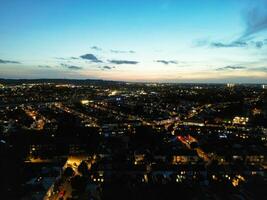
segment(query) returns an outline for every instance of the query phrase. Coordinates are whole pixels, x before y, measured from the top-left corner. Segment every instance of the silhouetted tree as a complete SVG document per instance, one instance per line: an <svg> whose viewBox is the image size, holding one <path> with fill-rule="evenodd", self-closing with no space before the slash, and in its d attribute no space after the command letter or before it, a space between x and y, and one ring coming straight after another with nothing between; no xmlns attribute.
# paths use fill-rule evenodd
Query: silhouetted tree
<svg viewBox="0 0 267 200"><path fill-rule="evenodd" d="M88 176L89 175L89 171L87 163L84 161L82 161L78 167L78 172L82 174L84 176Z"/></svg>
<svg viewBox="0 0 267 200"><path fill-rule="evenodd" d="M63 176L68 177L66 178L73 176L74 174L74 170L70 167L68 167L64 170L63 175Z"/></svg>
<svg viewBox="0 0 267 200"><path fill-rule="evenodd" d="M82 192L84 191L87 183L87 179L84 177L82 177L78 175L77 175L72 178L71 179L71 183L72 189L77 191Z"/></svg>

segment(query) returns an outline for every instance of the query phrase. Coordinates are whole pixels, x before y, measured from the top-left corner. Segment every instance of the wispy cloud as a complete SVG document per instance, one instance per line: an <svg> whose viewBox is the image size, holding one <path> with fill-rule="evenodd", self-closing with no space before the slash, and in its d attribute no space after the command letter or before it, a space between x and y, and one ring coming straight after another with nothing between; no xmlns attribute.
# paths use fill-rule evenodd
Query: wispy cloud
<svg viewBox="0 0 267 200"><path fill-rule="evenodd" d="M107 66L100 66L99 68L103 70L111 70L115 68L115 66L109 66L105 65Z"/></svg>
<svg viewBox="0 0 267 200"><path fill-rule="evenodd" d="M73 65L69 65L61 63L60 65L65 68L69 69L70 70L79 70L84 69L82 67Z"/></svg>
<svg viewBox="0 0 267 200"><path fill-rule="evenodd" d="M212 42L211 41L210 46L218 48L225 48L238 47L242 48L243 47L254 47L259 49L263 47L265 45L267 45L267 41L266 40L258 41L256 41L236 40L229 43L219 42Z"/></svg>
<svg viewBox="0 0 267 200"><path fill-rule="evenodd" d="M234 70L239 70L246 69L246 67L240 66L226 66L224 67L218 68L215 70L219 71Z"/></svg>
<svg viewBox="0 0 267 200"><path fill-rule="evenodd" d="M196 46L204 46L208 45L212 47L219 48L239 48L252 47L260 49L261 48L265 45L267 45L266 39L264 40L255 40L255 35L259 33L267 30L267 1L262 1L262 4L258 5L258 6L251 9L251 8L248 9L243 16L243 17L245 24L245 28L243 32L244 33L241 33L239 37L233 40L228 42L222 41L217 41L201 40L197 41Z"/></svg>
<svg viewBox="0 0 267 200"><path fill-rule="evenodd" d="M238 39L230 42L216 41L217 42L213 41L205 40L207 41L202 40L199 42L195 43L195 46L200 47L204 46L208 46L216 48L249 48L251 47L260 49L260 48L264 47L267 43L266 38L265 40L261 40L253 41L255 40L249 41L249 39L245 40L246 39Z"/></svg>
<svg viewBox="0 0 267 200"><path fill-rule="evenodd" d="M267 1L262 1L260 5L251 9L250 9L245 13L244 18L246 24L246 28L241 38L246 38L253 35L263 31L266 31L267 29Z"/></svg>
<svg viewBox="0 0 267 200"><path fill-rule="evenodd" d="M39 68L46 68L47 69L52 67L48 65L47 65L38 65Z"/></svg>
<svg viewBox="0 0 267 200"><path fill-rule="evenodd" d="M122 50L117 50L111 49L110 52L115 53L137 53L135 51L131 50L126 50L128 51Z"/></svg>
<svg viewBox="0 0 267 200"><path fill-rule="evenodd" d="M266 72L267 74L267 67L257 67L255 68L251 68L251 70L257 71Z"/></svg>
<svg viewBox="0 0 267 200"><path fill-rule="evenodd" d="M85 55L81 55L80 58L91 61L92 62L98 63L102 63L102 61L97 58L94 54L83 54Z"/></svg>
<svg viewBox="0 0 267 200"><path fill-rule="evenodd" d="M66 58L60 57L55 57L55 59L60 60L68 60Z"/></svg>
<svg viewBox="0 0 267 200"><path fill-rule="evenodd" d="M110 63L119 65L122 64L128 64L135 65L139 63L140 62L135 61L123 60L109 60Z"/></svg>
<svg viewBox="0 0 267 200"><path fill-rule="evenodd" d="M5 60L0 59L0 64L21 64L21 63L17 61Z"/></svg>
<svg viewBox="0 0 267 200"><path fill-rule="evenodd" d="M221 48L222 47L226 47L224 48L231 47L247 47L248 45L248 43L243 41L234 41L229 43L217 42L211 42L210 46L211 45L213 47Z"/></svg>
<svg viewBox="0 0 267 200"><path fill-rule="evenodd" d="M97 46L92 46L91 49L98 51L102 51L102 48L101 48Z"/></svg>
<svg viewBox="0 0 267 200"><path fill-rule="evenodd" d="M165 64L165 65L172 64L178 64L178 62L173 60L157 60L154 62Z"/></svg>
<svg viewBox="0 0 267 200"><path fill-rule="evenodd" d="M55 57L55 59L62 60L76 60L80 58L76 57Z"/></svg>
<svg viewBox="0 0 267 200"><path fill-rule="evenodd" d="M131 50L122 50L110 49L109 51L112 53L117 53L115 54L124 53L131 53L129 54L137 53L135 51ZM99 51L106 51L100 47L96 46L92 46L90 47L92 50Z"/></svg>
<svg viewBox="0 0 267 200"><path fill-rule="evenodd" d="M267 73L267 67L253 67L237 66L224 66L226 67L217 68L216 71L234 71L238 70L247 71L248 73L251 72L263 72Z"/></svg>

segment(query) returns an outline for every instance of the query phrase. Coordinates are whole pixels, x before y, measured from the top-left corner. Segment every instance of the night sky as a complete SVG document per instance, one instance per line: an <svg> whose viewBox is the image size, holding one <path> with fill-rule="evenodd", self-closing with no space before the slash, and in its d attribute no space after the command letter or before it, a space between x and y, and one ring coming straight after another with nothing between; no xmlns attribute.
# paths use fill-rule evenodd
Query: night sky
<svg viewBox="0 0 267 200"><path fill-rule="evenodd" d="M111 80L175 82L262 83L267 83L267 0L148 0L37 0L0 0L0 78L74 78L82 79L87 78Z"/></svg>

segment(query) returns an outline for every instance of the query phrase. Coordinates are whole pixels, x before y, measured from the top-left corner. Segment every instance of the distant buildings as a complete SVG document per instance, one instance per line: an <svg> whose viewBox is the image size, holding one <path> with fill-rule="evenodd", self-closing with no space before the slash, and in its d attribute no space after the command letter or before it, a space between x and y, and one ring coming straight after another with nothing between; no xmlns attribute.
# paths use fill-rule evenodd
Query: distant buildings
<svg viewBox="0 0 267 200"><path fill-rule="evenodd" d="M71 196L79 199L83 195L89 198L94 193L94 198L101 199L108 190L112 195L113 187L118 186L119 190L113 195L118 196L125 188L126 196L131 192L135 194L141 189L145 189L141 196L150 191L154 193L163 188L172 188L165 195L183 186L191 191L194 186L196 191L203 191L203 195L209 192L214 193L213 186L221 185L221 190L235 187L235 192L239 195L243 195L244 185L255 177L266 178L265 168L267 161L267 154L266 150L267 132L266 116L267 110L265 98L266 91L260 89L260 85L249 85L221 84L141 84L131 84L112 82L105 83L100 81L86 84L68 83L60 84L48 83L39 83L8 85L1 89L0 106L0 154L4 156L14 151L10 159L14 159L13 165L17 172L22 172L22 180L19 184L26 198L44 196L66 198ZM1 171L8 175L15 173L8 168ZM53 168L59 166L59 170L55 174ZM85 190L78 190L81 186ZM217 199L218 192L213 199ZM69 173L64 172L68 169Z"/></svg>
<svg viewBox="0 0 267 200"><path fill-rule="evenodd" d="M235 117L234 117L232 122L233 124L242 125L246 125L247 122L248 124L249 118L247 117L241 117L237 116Z"/></svg>
<svg viewBox="0 0 267 200"><path fill-rule="evenodd" d="M236 85L233 83L227 83L227 87L230 88L232 88Z"/></svg>

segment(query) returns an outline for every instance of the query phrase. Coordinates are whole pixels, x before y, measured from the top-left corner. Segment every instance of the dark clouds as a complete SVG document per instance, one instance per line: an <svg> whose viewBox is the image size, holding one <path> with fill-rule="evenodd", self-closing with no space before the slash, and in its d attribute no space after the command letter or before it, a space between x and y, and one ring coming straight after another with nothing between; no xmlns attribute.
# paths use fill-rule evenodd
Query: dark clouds
<svg viewBox="0 0 267 200"><path fill-rule="evenodd" d="M0 64L21 64L21 63L17 61L5 60L0 59Z"/></svg>
<svg viewBox="0 0 267 200"><path fill-rule="evenodd" d="M161 63L166 65L171 64L178 64L177 61L171 60L156 60L155 62Z"/></svg>
<svg viewBox="0 0 267 200"><path fill-rule="evenodd" d="M264 44L262 41L257 41L259 42L255 42L255 46L258 48L262 48Z"/></svg>
<svg viewBox="0 0 267 200"><path fill-rule="evenodd" d="M240 66L224 66L226 67L222 67L215 70L219 71L234 70L239 70L246 69L246 67Z"/></svg>
<svg viewBox="0 0 267 200"><path fill-rule="evenodd" d="M69 69L70 70L80 70L84 68L81 67L73 65L69 65L61 63L60 65L65 68Z"/></svg>
<svg viewBox="0 0 267 200"><path fill-rule="evenodd" d="M259 72L263 72L267 73L267 67L253 67L237 66L224 66L226 67L217 68L216 71L226 71L241 70L245 70L249 72L253 72L257 71Z"/></svg>
<svg viewBox="0 0 267 200"><path fill-rule="evenodd" d="M234 41L230 43L216 42L212 42L210 45L213 47L221 48L222 47L227 47L225 48L230 47L247 47L248 45L248 43L243 41Z"/></svg>
<svg viewBox="0 0 267 200"><path fill-rule="evenodd" d="M109 60L110 63L119 65L122 64L128 64L135 65L139 63L140 62L135 61L123 60Z"/></svg>
<svg viewBox="0 0 267 200"><path fill-rule="evenodd" d="M101 66L100 69L105 70L111 70L115 68L114 66L109 66L105 65L107 66Z"/></svg>
<svg viewBox="0 0 267 200"><path fill-rule="evenodd" d="M102 63L102 61L98 59L95 55L91 54L83 54L85 55L81 55L80 58L91 61L92 62L98 63Z"/></svg>
<svg viewBox="0 0 267 200"><path fill-rule="evenodd" d="M84 68L77 66L70 65L72 66L67 66L68 69L73 70L80 70Z"/></svg>
<svg viewBox="0 0 267 200"><path fill-rule="evenodd" d="M233 41L229 43L219 42L211 42L210 45L211 47L220 48L231 48L236 47L238 48L253 47L260 49L261 48L265 45L267 44L266 40L258 41L248 41L242 40L244 41L238 40L234 41Z"/></svg>
<svg viewBox="0 0 267 200"><path fill-rule="evenodd" d="M139 63L138 61L126 60L119 60L115 59L109 60L101 60L97 58L94 54L88 53L89 54L85 54L78 57L72 57L66 58L60 57L56 57L56 59L67 61L79 59L86 60L95 63L104 63L109 64L107 63L119 65L126 64L131 65L135 65ZM105 70L109 70L116 67L111 67L107 65L105 66L99 66L100 69ZM80 67L75 66L71 66L68 68L73 69L80 69ZM61 64L61 66L68 67L64 64ZM95 46L94 46L91 48L100 48ZM170 63L175 61L169 61ZM129 52L131 52L130 50Z"/></svg>

